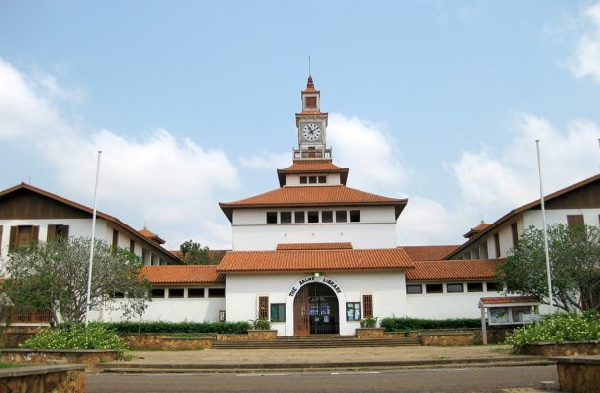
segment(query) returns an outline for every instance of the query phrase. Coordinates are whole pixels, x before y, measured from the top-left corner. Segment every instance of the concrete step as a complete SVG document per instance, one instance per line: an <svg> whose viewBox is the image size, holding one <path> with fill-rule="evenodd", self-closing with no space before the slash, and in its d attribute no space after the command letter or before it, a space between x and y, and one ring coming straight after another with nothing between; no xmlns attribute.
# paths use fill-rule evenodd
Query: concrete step
<svg viewBox="0 0 600 393"><path fill-rule="evenodd" d="M217 349L232 349L287 348L293 349L300 348L332 348L355 347L385 347L394 346L421 345L419 338L406 337L390 339L364 339L335 337L337 338L279 338L275 340L251 341L220 341L213 343L212 348Z"/></svg>

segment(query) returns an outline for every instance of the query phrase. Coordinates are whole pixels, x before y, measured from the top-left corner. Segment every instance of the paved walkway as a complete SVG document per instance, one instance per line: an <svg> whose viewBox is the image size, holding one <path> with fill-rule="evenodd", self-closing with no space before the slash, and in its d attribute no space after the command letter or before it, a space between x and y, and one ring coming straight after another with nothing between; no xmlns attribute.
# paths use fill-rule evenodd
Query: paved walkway
<svg viewBox="0 0 600 393"><path fill-rule="evenodd" d="M445 347L427 346L355 348L328 348L320 349L316 348L298 349L211 349L196 351L132 351L127 353L131 358L126 362L138 364L167 364L171 365L198 364L254 364L275 363L279 364L308 363L373 362L420 361L446 361L462 359L501 359L514 356L510 351L510 347L503 345L490 345L486 346Z"/></svg>

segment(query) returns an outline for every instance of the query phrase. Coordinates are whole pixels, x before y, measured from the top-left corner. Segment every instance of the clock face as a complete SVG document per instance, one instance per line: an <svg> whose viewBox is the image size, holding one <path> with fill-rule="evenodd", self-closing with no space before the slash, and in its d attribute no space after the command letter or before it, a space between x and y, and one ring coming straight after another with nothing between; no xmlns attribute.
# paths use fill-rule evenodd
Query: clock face
<svg viewBox="0 0 600 393"><path fill-rule="evenodd" d="M314 141L320 138L321 134L321 128L319 124L315 123L307 123L302 129L302 134L305 140L312 141Z"/></svg>

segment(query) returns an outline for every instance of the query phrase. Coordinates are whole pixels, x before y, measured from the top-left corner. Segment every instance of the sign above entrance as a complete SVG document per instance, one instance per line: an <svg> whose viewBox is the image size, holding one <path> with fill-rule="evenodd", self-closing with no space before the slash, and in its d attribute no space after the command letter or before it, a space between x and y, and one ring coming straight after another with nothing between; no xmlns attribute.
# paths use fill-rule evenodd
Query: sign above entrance
<svg viewBox="0 0 600 393"><path fill-rule="evenodd" d="M311 282L320 283L326 284L334 290L336 294L342 293L342 290L338 284L333 280L329 278L315 275L316 276L309 276L301 279L297 281L295 285L290 289L288 296L290 297L294 297L298 290L304 285Z"/></svg>

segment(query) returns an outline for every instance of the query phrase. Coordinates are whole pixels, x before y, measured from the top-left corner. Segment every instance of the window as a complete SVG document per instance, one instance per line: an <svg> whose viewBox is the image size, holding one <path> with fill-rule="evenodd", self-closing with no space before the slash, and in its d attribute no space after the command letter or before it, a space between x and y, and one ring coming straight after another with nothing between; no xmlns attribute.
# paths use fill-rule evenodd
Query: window
<svg viewBox="0 0 600 393"><path fill-rule="evenodd" d="M119 235L119 234L118 230L114 229L113 228L112 241L112 246L114 247L118 247Z"/></svg>
<svg viewBox="0 0 600 393"><path fill-rule="evenodd" d="M18 247L27 245L30 243L39 239L39 226L25 225L20 226L11 226L10 231L9 248L10 252Z"/></svg>
<svg viewBox="0 0 600 393"><path fill-rule="evenodd" d="M300 184L307 184L307 176L300 176Z"/></svg>
<svg viewBox="0 0 600 393"><path fill-rule="evenodd" d="M499 286L498 283L494 282L486 282L487 291L498 291Z"/></svg>
<svg viewBox="0 0 600 393"><path fill-rule="evenodd" d="M443 293L443 284L426 284L426 293Z"/></svg>
<svg viewBox="0 0 600 393"><path fill-rule="evenodd" d="M518 232L517 223L512 223L511 226L512 237L513 243L513 247L516 246L516 245L518 241Z"/></svg>
<svg viewBox="0 0 600 393"><path fill-rule="evenodd" d="M266 296L260 296L258 299L258 316L259 318L268 319L268 315L269 309L268 304L269 306L269 298Z"/></svg>
<svg viewBox="0 0 600 393"><path fill-rule="evenodd" d="M350 222L360 222L360 210L351 210L350 213Z"/></svg>
<svg viewBox="0 0 600 393"><path fill-rule="evenodd" d="M332 223L333 221L333 211L323 211L321 212L322 218L322 223Z"/></svg>
<svg viewBox="0 0 600 393"><path fill-rule="evenodd" d="M479 251L480 258L484 259L488 259L488 251L487 244L488 243L484 242L480 244L480 253Z"/></svg>
<svg viewBox="0 0 600 393"><path fill-rule="evenodd" d="M370 295L363 295L363 315L366 319L367 318L373 317L373 302L372 295L368 294Z"/></svg>
<svg viewBox="0 0 600 393"><path fill-rule="evenodd" d="M483 283L479 282L471 282L467 283L467 292L483 292Z"/></svg>
<svg viewBox="0 0 600 393"><path fill-rule="evenodd" d="M154 298L164 298L165 296L165 288L153 288L151 293L151 297Z"/></svg>
<svg viewBox="0 0 600 393"><path fill-rule="evenodd" d="M68 225L56 224L49 224L48 227L47 240L50 241L56 237L64 239L68 239L68 231L69 227Z"/></svg>
<svg viewBox="0 0 600 393"><path fill-rule="evenodd" d="M500 248L500 244L499 233L495 233L494 236L495 254L496 258L500 258L501 252Z"/></svg>
<svg viewBox="0 0 600 393"><path fill-rule="evenodd" d="M406 287L407 294L421 294L422 292L422 285L420 284L407 284Z"/></svg>
<svg viewBox="0 0 600 393"><path fill-rule="evenodd" d="M346 317L347 321L360 321L361 317L360 302L347 302L346 305Z"/></svg>
<svg viewBox="0 0 600 393"><path fill-rule="evenodd" d="M450 283L446 284L447 293L451 293L464 292L463 284L461 283Z"/></svg>
<svg viewBox="0 0 600 393"><path fill-rule="evenodd" d="M225 322L226 320L226 311L224 310L219 310L219 322Z"/></svg>
<svg viewBox="0 0 600 393"><path fill-rule="evenodd" d="M336 222L339 223L346 223L347 221L347 211L336 211Z"/></svg>
<svg viewBox="0 0 600 393"><path fill-rule="evenodd" d="M266 215L266 223L269 224L277 224L277 212L267 212Z"/></svg>
<svg viewBox="0 0 600 393"><path fill-rule="evenodd" d="M220 298L225 297L225 288L209 288L208 291L208 297L211 298Z"/></svg>
<svg viewBox="0 0 600 393"><path fill-rule="evenodd" d="M204 298L205 291L204 288L188 288L188 298Z"/></svg>
<svg viewBox="0 0 600 393"><path fill-rule="evenodd" d="M569 227L576 226L583 226L584 224L584 219L583 215L567 215L567 223Z"/></svg>
<svg viewBox="0 0 600 393"><path fill-rule="evenodd" d="M308 177L309 181L309 184L316 184L317 182L317 176L310 176Z"/></svg>
<svg viewBox="0 0 600 393"><path fill-rule="evenodd" d="M294 222L297 223L304 223L305 221L305 212L303 211L298 211L294 212Z"/></svg>
<svg viewBox="0 0 600 393"><path fill-rule="evenodd" d="M470 259L479 259L479 247L475 246L471 251Z"/></svg>
<svg viewBox="0 0 600 393"><path fill-rule="evenodd" d="M317 97L313 96L309 96L305 98L306 106L306 107L315 108L317 107Z"/></svg>
<svg viewBox="0 0 600 393"><path fill-rule="evenodd" d="M168 292L169 299L170 298L183 298L184 296L184 289L182 288L170 288Z"/></svg>
<svg viewBox="0 0 600 393"><path fill-rule="evenodd" d="M310 223L318 223L319 221L319 212L317 211L308 211L307 214L307 222Z"/></svg>
<svg viewBox="0 0 600 393"><path fill-rule="evenodd" d="M288 224L292 222L292 213L290 212L281 212L280 214L281 224Z"/></svg>
<svg viewBox="0 0 600 393"><path fill-rule="evenodd" d="M276 304L271 304L270 310L271 314L271 322L285 322L286 320L286 307L285 303L274 303Z"/></svg>
<svg viewBox="0 0 600 393"><path fill-rule="evenodd" d="M130 251L131 253L135 253L135 242L132 238L132 240L130 240Z"/></svg>
<svg viewBox="0 0 600 393"><path fill-rule="evenodd" d="M318 183L323 184L327 183L326 182L326 176L318 176Z"/></svg>

